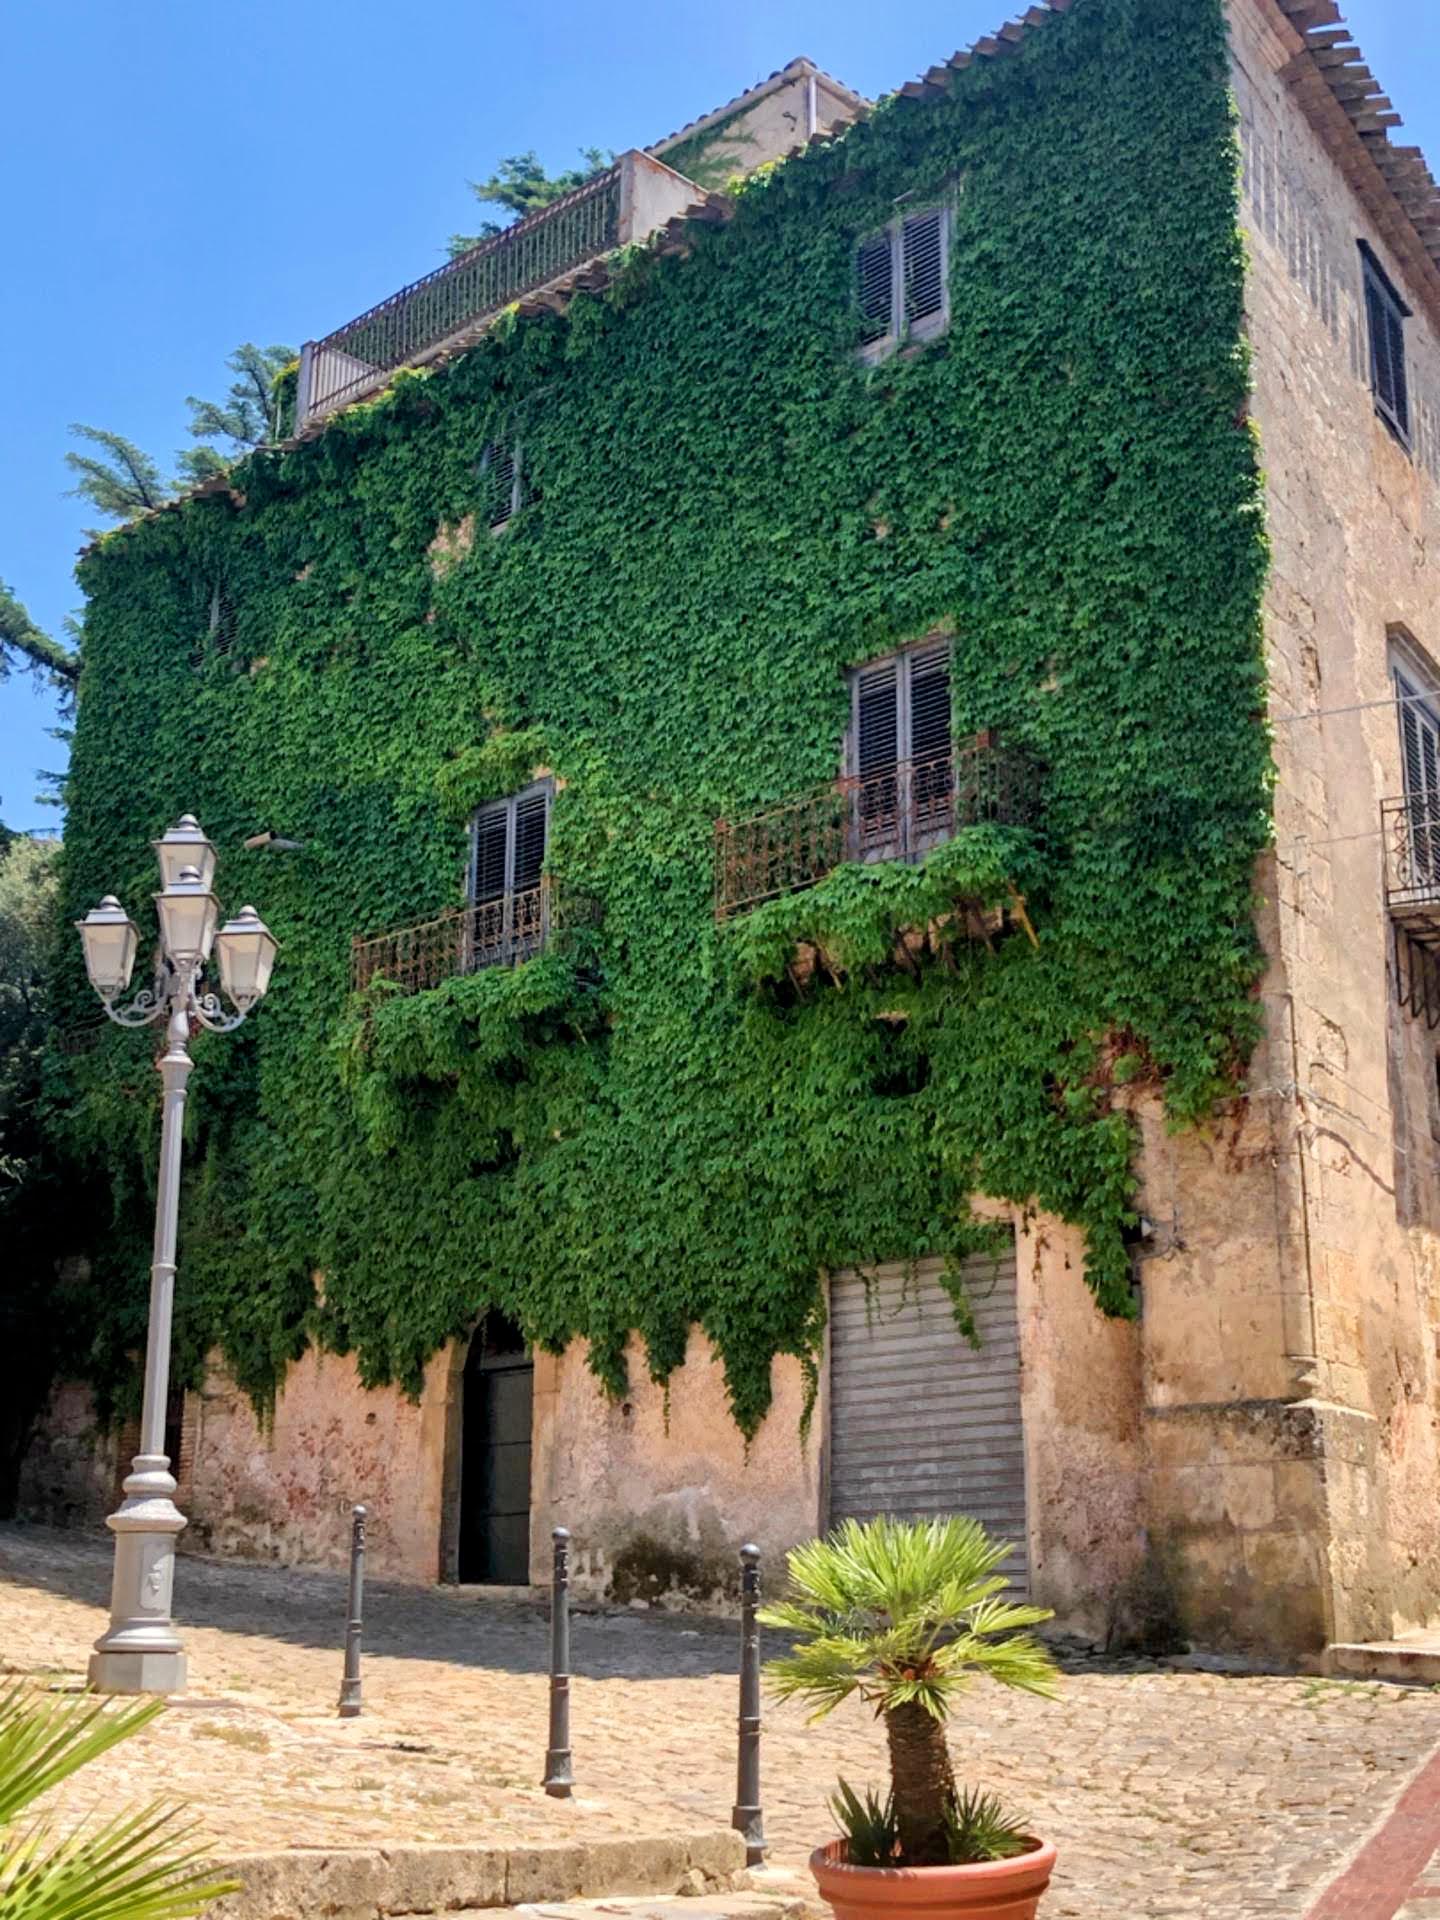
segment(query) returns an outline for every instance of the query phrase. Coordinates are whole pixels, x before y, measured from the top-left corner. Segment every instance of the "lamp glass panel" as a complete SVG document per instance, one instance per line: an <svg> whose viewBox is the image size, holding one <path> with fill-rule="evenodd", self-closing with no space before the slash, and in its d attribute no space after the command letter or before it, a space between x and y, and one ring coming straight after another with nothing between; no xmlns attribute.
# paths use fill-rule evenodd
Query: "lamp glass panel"
<svg viewBox="0 0 1440 1920"><path fill-rule="evenodd" d="M181 870L191 866L198 870L203 886L208 890L212 884L216 863L216 848L197 830L176 827L154 843L163 888L170 889L178 883Z"/></svg>
<svg viewBox="0 0 1440 1920"><path fill-rule="evenodd" d="M208 959L215 933L218 915L216 899L207 890L191 887L173 887L155 897L165 946L171 957L177 960Z"/></svg>
<svg viewBox="0 0 1440 1920"><path fill-rule="evenodd" d="M238 1006L245 1006L261 999L267 990L277 950L277 942L258 919L251 922L231 922L216 936L216 948L222 986L230 1000Z"/></svg>
<svg viewBox="0 0 1440 1920"><path fill-rule="evenodd" d="M88 977L95 989L103 994L121 992L127 987L132 973L138 941L136 927L126 919L118 921L88 921L80 923Z"/></svg>

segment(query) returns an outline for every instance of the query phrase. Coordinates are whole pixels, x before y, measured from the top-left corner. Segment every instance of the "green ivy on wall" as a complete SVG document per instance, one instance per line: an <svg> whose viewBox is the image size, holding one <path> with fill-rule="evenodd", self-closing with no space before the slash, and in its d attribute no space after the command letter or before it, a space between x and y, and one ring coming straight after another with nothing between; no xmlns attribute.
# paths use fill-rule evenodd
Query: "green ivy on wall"
<svg viewBox="0 0 1440 1920"><path fill-rule="evenodd" d="M502 323L460 360L338 417L316 441L248 462L232 499L207 497L107 538L82 566L90 599L65 861L75 909L116 885L135 911L150 889L147 841L182 809L194 809L222 849L222 898L257 903L283 943L270 998L237 1038L197 1041L177 1325L185 1367L216 1341L262 1401L308 1340L357 1353L365 1380L417 1383L426 1358L494 1304L551 1349L585 1335L599 1377L618 1390L632 1329L663 1380L699 1322L722 1354L735 1417L751 1433L767 1411L774 1354L814 1355L824 1269L967 1248L974 1191L1036 1204L1084 1227L1090 1280L1105 1311L1132 1312L1125 1245L1134 1136L1110 1097L1116 1080L1153 1077L1176 1123L1203 1121L1255 1038L1252 869L1269 827L1259 614L1265 550L1242 338L1242 262L1221 0L1081 0L1003 60L977 61L934 101L891 101L843 138L754 177L725 229L696 229L689 259L637 255L606 297L578 296L566 315ZM956 733L994 726L1046 767L1041 833L968 832L920 869L856 869L718 928L712 915L712 826L833 778L848 710L845 669L940 627L952 631ZM438 913L462 898L466 811L547 769L556 780L549 867L604 908L581 945L413 997L347 991L350 937ZM113 1225L95 1248L94 1372L117 1377L142 1323L156 1096L144 1042L116 1033L95 1056L57 1064L56 1131L67 1154L113 1191ZM853 248L907 197L953 197L951 326L938 342L872 370L857 362ZM950 943L908 971L886 962L894 927L1016 886L1034 926ZM498 536L479 519L481 450L505 434L521 441L528 501ZM219 577L237 610L234 648L196 671L197 613ZM786 988L785 954L817 937L844 961L832 977ZM241 850L263 828L303 844L286 855Z"/></svg>

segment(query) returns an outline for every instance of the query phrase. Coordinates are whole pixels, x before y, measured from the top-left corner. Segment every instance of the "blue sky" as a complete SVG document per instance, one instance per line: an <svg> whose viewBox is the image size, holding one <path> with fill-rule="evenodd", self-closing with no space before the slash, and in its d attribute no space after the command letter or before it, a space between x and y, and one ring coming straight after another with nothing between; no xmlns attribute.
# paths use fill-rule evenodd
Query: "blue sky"
<svg viewBox="0 0 1440 1920"><path fill-rule="evenodd" d="M179 0L47 0L43 6L12 0L3 12L7 82L0 204L6 295L0 302L0 575L52 632L78 604L72 562L92 514L65 494L67 426L77 420L120 430L166 463L185 442L186 394L221 395L225 357L240 340L294 344L323 333L441 261L445 236L473 218L466 180L484 176L501 156L534 147L553 170L574 163L578 148L643 146L719 104L801 52L869 96L889 90L1022 8L1015 0L909 0L903 9L843 0L729 0L725 7L646 0L608 7L567 0L521 9L488 0L432 0L414 14L374 0L247 0L228 8ZM1431 0L1348 0L1347 21L1407 122L1404 134L1440 166L1440 11ZM23 827L56 818L37 802L36 769L63 765L52 699L22 675L0 686L0 818Z"/></svg>

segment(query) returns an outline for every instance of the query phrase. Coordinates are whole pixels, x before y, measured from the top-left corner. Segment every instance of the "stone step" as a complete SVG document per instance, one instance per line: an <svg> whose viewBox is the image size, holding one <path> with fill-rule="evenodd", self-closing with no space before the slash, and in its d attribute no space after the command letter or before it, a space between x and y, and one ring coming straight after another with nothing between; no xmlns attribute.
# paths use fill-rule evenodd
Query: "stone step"
<svg viewBox="0 0 1440 1920"><path fill-rule="evenodd" d="M740 1891L689 1896L619 1897L562 1903L526 1904L497 1913L528 1916L533 1920L804 1920L807 1912L814 1912L814 1891L807 1902L798 1886L793 1893Z"/></svg>
<svg viewBox="0 0 1440 1920"><path fill-rule="evenodd" d="M1373 1680L1388 1680L1420 1685L1440 1685L1440 1631L1419 1631L1390 1640L1365 1643L1332 1643L1325 1651L1325 1673L1331 1677Z"/></svg>

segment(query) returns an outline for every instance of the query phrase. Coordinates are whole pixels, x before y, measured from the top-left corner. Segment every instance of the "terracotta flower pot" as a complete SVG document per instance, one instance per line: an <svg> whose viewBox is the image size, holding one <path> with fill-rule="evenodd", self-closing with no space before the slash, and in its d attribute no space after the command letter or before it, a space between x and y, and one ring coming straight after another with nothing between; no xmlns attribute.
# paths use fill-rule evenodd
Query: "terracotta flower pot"
<svg viewBox="0 0 1440 1920"><path fill-rule="evenodd" d="M844 1841L836 1841L811 1853L810 1865L819 1890L838 1920L889 1920L889 1916L908 1915L925 1920L1032 1920L1056 1864L1056 1847L1037 1841L1030 1851L1010 1859L973 1865L889 1869L849 1866L843 1858Z"/></svg>

